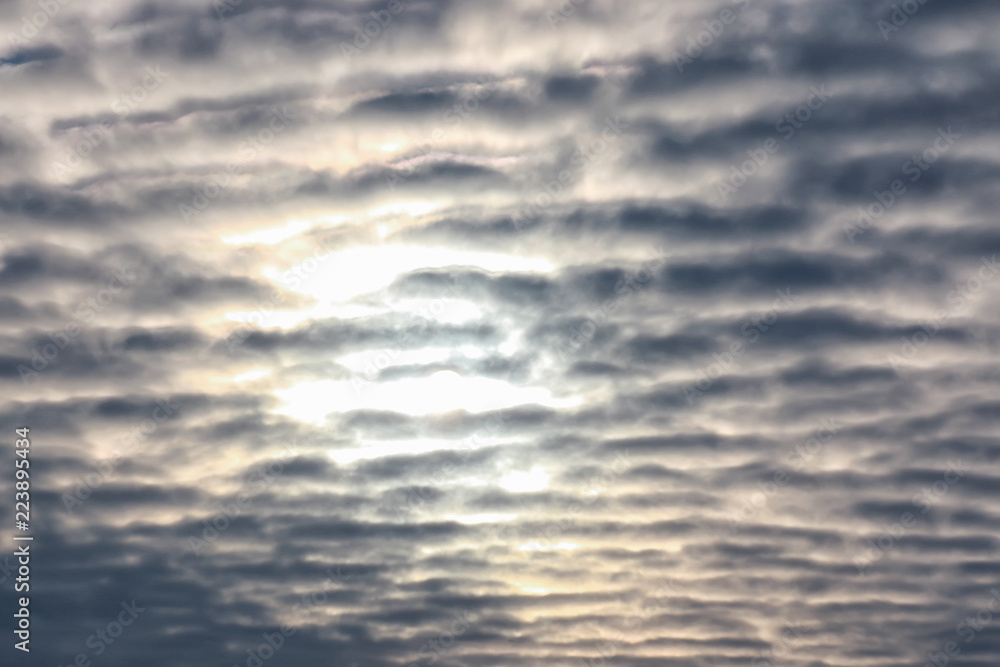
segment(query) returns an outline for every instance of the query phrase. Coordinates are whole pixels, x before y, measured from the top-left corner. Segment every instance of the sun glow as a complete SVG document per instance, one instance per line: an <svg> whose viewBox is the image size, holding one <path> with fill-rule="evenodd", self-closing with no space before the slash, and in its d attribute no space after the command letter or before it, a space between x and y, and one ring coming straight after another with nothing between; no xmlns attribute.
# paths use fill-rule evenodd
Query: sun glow
<svg viewBox="0 0 1000 667"><path fill-rule="evenodd" d="M235 383L251 382L252 381L264 378L271 374L271 369L258 369L243 373L232 378Z"/></svg>
<svg viewBox="0 0 1000 667"><path fill-rule="evenodd" d="M286 403L277 412L304 422L321 423L329 413L363 409L390 410L404 414L415 415L439 414L459 410L478 413L509 408L520 405L537 404L552 407L569 407L578 404L578 399L554 399L548 390L540 387L517 387L504 381L481 377L464 377L453 371L441 371L425 378L408 378L393 382L375 382L357 378L351 381L326 380L302 383L274 393Z"/></svg>
<svg viewBox="0 0 1000 667"><path fill-rule="evenodd" d="M249 245L253 244L270 245L275 245L287 239L297 235L310 228L310 223L303 220L293 220L280 227L261 230L256 230L252 232L222 238L222 242L228 245Z"/></svg>
<svg viewBox="0 0 1000 667"><path fill-rule="evenodd" d="M536 492L548 488L550 476L540 469L535 468L526 472L512 472L508 473L501 478L499 484L502 488L515 493Z"/></svg>
<svg viewBox="0 0 1000 667"><path fill-rule="evenodd" d="M412 456L447 450L467 451L467 444L461 441L425 438L415 440L411 439L384 441L359 440L358 447L340 449L332 449L327 451L327 455L339 465L350 465L360 461L365 461L377 458L396 456ZM489 446L498 440L485 438L480 442L476 443L476 448Z"/></svg>
<svg viewBox="0 0 1000 667"><path fill-rule="evenodd" d="M459 251L450 249L395 245L357 247L336 252L326 256L315 271L301 276L302 280L291 287L294 291L311 296L324 302L343 301L384 288L400 276L413 271L454 267L471 267L490 272L518 272L523 271L550 272L554 267L549 261L496 253ZM266 278L281 283L282 271L272 268L264 271Z"/></svg>

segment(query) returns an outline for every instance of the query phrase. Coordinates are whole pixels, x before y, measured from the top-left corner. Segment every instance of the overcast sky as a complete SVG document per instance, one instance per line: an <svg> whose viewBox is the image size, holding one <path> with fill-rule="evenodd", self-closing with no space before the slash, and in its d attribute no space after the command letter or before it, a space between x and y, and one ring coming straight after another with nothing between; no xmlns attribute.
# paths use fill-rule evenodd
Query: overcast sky
<svg viewBox="0 0 1000 667"><path fill-rule="evenodd" d="M414 667L729 667L996 667L1000 658L998 391L1000 11L990 0L375 0L40 0L0 3L0 438L5 517L0 527L4 665L106 667ZM31 428L31 654L12 649L14 428Z"/></svg>

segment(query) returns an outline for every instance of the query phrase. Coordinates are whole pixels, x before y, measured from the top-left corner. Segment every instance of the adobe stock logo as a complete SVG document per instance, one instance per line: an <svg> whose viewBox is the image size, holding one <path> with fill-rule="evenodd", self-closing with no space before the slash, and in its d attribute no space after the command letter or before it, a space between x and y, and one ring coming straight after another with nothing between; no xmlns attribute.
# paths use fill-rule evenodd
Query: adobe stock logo
<svg viewBox="0 0 1000 667"><path fill-rule="evenodd" d="M544 192L538 192L511 217L514 228L520 231L534 224L542 213L555 204L557 200L572 184L575 176L574 171L588 166L607 152L614 141L622 136L623 131L631 128L629 124L622 121L620 114L605 120L599 136L595 136L588 141L586 145L579 146L570 159L570 165L574 168L561 171L555 179L543 184Z"/></svg>
<svg viewBox="0 0 1000 667"><path fill-rule="evenodd" d="M367 21L361 26L355 26L353 30L355 35L352 45L346 42L340 42L340 50L349 61L372 43L372 39L379 37L391 23L394 15L399 14L404 8L402 0L389 0L385 9L370 11L372 19ZM409 4L413 0L406 0Z"/></svg>
<svg viewBox="0 0 1000 667"><path fill-rule="evenodd" d="M256 133L247 135L245 140L238 147L237 152L240 159L229 161L225 166L225 170L220 169L210 175L210 179L196 186L190 205L181 202L178 207L178 211L185 222L199 215L234 182L236 177L243 174L244 167L256 158L258 154L290 126L295 117L283 106L282 109L273 109L267 126L260 128Z"/></svg>
<svg viewBox="0 0 1000 667"><path fill-rule="evenodd" d="M826 444L833 440L843 427L834 417L820 419L820 425L804 443L797 444L791 452L786 455L785 461L792 474L785 468L776 468L771 475L772 481L757 481L758 490L743 498L738 510L729 520L730 532L734 534L763 508L767 506L771 499L794 479L794 474L800 472L808 462L814 458Z"/></svg>
<svg viewBox="0 0 1000 667"><path fill-rule="evenodd" d="M434 664L440 657L450 651L456 645L456 640L468 631L474 621L471 614L467 609L460 612L453 612L453 620L448 629L441 631L437 639L431 639L424 643L419 650L422 663L426 665ZM407 667L419 667L420 663L412 662Z"/></svg>
<svg viewBox="0 0 1000 667"><path fill-rule="evenodd" d="M865 208L859 208L856 224L845 224L843 228L848 241L854 245L856 237L863 234L879 219L897 204L909 190L902 179L896 179L890 183L885 191L876 190L872 192L876 201ZM962 135L949 128L938 128L934 142L920 154L915 154L900 166L902 173L910 176L909 182L916 183L949 150Z"/></svg>
<svg viewBox="0 0 1000 667"><path fill-rule="evenodd" d="M971 643L979 633L985 630L992 622L995 614L1000 612L1000 590L992 587L987 604L968 616L956 626L956 634L966 644ZM926 654L929 662L925 663L923 667L947 667L953 659L962 653L962 649L957 641L948 641L937 653L929 651Z"/></svg>
<svg viewBox="0 0 1000 667"><path fill-rule="evenodd" d="M561 24L566 22L576 11L581 6L587 2L587 0L565 0L562 5L558 10L548 12L546 16L550 28L554 29Z"/></svg>
<svg viewBox="0 0 1000 667"><path fill-rule="evenodd" d="M903 0L903 3L891 5L893 10L889 17L889 22L884 19L880 19L876 24L884 40L888 41L891 34L899 30L908 23L911 16L915 15L928 0Z"/></svg>
<svg viewBox="0 0 1000 667"><path fill-rule="evenodd" d="M114 136L116 124L109 120L101 120L92 127L88 126L77 133L76 142L67 149L61 160L53 161L51 168L54 175L61 180L66 180L102 143ZM118 121L124 120L148 98L150 94L157 90L170 73L162 70L160 65L145 67L146 74L139 83L113 101L109 107L118 115Z"/></svg>
<svg viewBox="0 0 1000 667"><path fill-rule="evenodd" d="M71 0L38 0L36 4L43 11L37 12L30 16L23 16L20 31L8 33L8 41L13 49L27 46L29 41L35 38L39 33Z"/></svg>
<svg viewBox="0 0 1000 667"><path fill-rule="evenodd" d="M684 385L682 389L687 405L691 406L711 389L715 382L735 364L737 359L746 354L750 346L758 341L761 337L778 319L781 313L789 310L799 298L791 294L791 287L784 290L776 290L777 298L773 302L771 308L750 318L739 329L748 342L736 341L732 342L727 350L712 354L716 362L697 372L695 381Z"/></svg>
<svg viewBox="0 0 1000 667"><path fill-rule="evenodd" d="M265 641L260 644L254 649L247 649L247 659L245 663L246 667L261 667L265 661L270 659L275 655L276 651L282 648L287 638L295 634L297 630L293 627L285 625L280 627L280 632L269 633L265 632L261 635ZM232 667L240 667L238 664Z"/></svg>
<svg viewBox="0 0 1000 667"><path fill-rule="evenodd" d="M869 539L864 543L869 547L863 555L854 558L854 564L859 574L863 576L891 550L895 547L908 531L918 524L918 519L927 514L938 501L950 492L972 468L972 464L964 463L960 459L950 462L941 479L923 489L911 499L913 507L920 510L920 517L911 511L904 511L897 522L882 524L883 531L873 539Z"/></svg>
<svg viewBox="0 0 1000 667"><path fill-rule="evenodd" d="M123 266L111 271L105 287L101 289L94 295L79 304L75 311L75 317L65 324L62 329L48 335L48 342L43 341L31 349L30 367L23 363L18 365L17 370L23 382L27 384L36 379L40 373L55 363L65 349L71 346L73 340L85 330L85 325L91 323L118 298L121 293L135 281L136 276L130 267Z"/></svg>
<svg viewBox="0 0 1000 667"><path fill-rule="evenodd" d="M746 154L750 157L738 165L732 163L728 180L716 184L717 191L723 203L728 203L730 196L736 194L770 159L771 155L778 153L783 145L775 137L770 137L755 148L747 149ZM775 130L787 142L793 138L798 130L802 129L833 96L826 90L826 84L810 87L809 95L803 103L777 120L775 124Z"/></svg>
<svg viewBox="0 0 1000 667"><path fill-rule="evenodd" d="M740 5L737 13L730 9L724 9L719 12L718 18L706 19L702 22L705 28L696 35L691 35L688 39L687 47L683 54L674 51L671 57L679 72L683 73L685 67L694 63L695 59L701 57L704 53L723 33L727 27L735 22L739 16L750 4L750 0L732 0L732 3Z"/></svg>

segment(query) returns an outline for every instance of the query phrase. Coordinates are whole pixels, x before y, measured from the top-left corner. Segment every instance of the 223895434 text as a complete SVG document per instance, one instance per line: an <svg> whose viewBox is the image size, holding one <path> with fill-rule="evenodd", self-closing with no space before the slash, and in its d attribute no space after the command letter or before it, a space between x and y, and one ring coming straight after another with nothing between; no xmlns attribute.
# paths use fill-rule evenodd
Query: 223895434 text
<svg viewBox="0 0 1000 667"><path fill-rule="evenodd" d="M26 595L30 590L30 544L25 543L33 541L33 537L26 534L30 528L30 450L29 429L25 427L15 429L15 468L14 472L15 506L15 525L16 531L13 540L17 545L13 552L18 568L14 587L16 592L26 594L18 598L17 610L13 615L15 622L14 634L19 641L15 641L15 649L30 653L30 598Z"/></svg>

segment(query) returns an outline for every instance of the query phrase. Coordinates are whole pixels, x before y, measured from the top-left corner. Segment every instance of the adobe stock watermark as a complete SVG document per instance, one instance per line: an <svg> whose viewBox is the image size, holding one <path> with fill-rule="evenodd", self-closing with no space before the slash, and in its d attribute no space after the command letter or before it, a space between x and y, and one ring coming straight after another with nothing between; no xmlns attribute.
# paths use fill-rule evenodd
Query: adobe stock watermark
<svg viewBox="0 0 1000 667"><path fill-rule="evenodd" d="M574 180L574 170L568 169L560 172L555 179L542 184L543 192L538 192L511 217L515 229L519 231L535 223L539 215L553 205ZM621 121L620 115L605 120L600 136L596 136L584 146L578 146L569 163L578 170L605 154L613 140L620 138L624 130L628 129L630 125Z"/></svg>
<svg viewBox="0 0 1000 667"><path fill-rule="evenodd" d="M977 634L983 631L992 623L995 613L1000 612L1000 590L993 587L990 591L990 598L988 603L979 609L972 615L967 616L963 621L956 626L956 634L967 644L971 643L975 638ZM943 648L943 652L934 653L928 652L927 656L930 662L926 663L923 667L946 667L952 658L958 656L962 650L956 642L947 642Z"/></svg>
<svg viewBox="0 0 1000 667"><path fill-rule="evenodd" d="M248 136L238 147L237 151L239 159L228 162L224 170L211 174L209 181L197 188L190 205L182 203L177 206L182 218L186 222L204 212L208 207L231 183L234 177L242 173L243 166L255 159L260 151L272 143L276 137L287 129L295 117L284 108L272 110L272 114L267 126Z"/></svg>
<svg viewBox="0 0 1000 667"><path fill-rule="evenodd" d="M287 639L294 635L297 631L296 627L287 624L279 627L277 631L271 632L265 632L261 634L264 641L253 648L246 650L247 657L243 665L236 665L232 667L260 667L285 645ZM300 601L293 606L293 613L297 615L307 615L313 613L325 604L328 598L327 592L332 589L339 590L344 587L346 583L357 579L354 575L342 575L339 566L335 573L331 568L326 570L328 584L324 586L322 590L301 596Z"/></svg>
<svg viewBox="0 0 1000 667"><path fill-rule="evenodd" d="M418 336L424 333L428 327L444 314L447 308L447 299L456 300L461 298L456 277L451 274L449 287L445 290L445 296L436 297L428 304L422 304L417 314L419 318L419 325L415 331L409 328L395 332L392 344L388 348L377 351L367 356L361 374L352 377L351 384L355 394L359 395L368 388L371 382L375 381L381 372L392 365Z"/></svg>
<svg viewBox="0 0 1000 667"><path fill-rule="evenodd" d="M917 524L919 517L909 510L902 513L898 521L891 524L886 523L882 525L883 531L874 539L867 539L868 550L862 555L854 558L854 564L859 574L863 576L893 548L906 532ZM912 497L913 509L919 509L921 516L926 515L939 500L949 493L950 489L960 481L971 468L971 464L964 464L960 458L955 461L950 461L948 469L944 472L941 479L926 487Z"/></svg>
<svg viewBox="0 0 1000 667"><path fill-rule="evenodd" d="M159 426L178 413L178 406L170 403L170 396L165 399L158 399L155 403L156 407L151 411L150 416L132 428L122 439L125 443L122 449L113 450L111 457L97 464L95 471L83 477L78 477L72 494L64 493L61 498L65 510L72 514L75 507L79 506L110 478L129 454L158 430Z"/></svg>
<svg viewBox="0 0 1000 667"><path fill-rule="evenodd" d="M889 16L889 20L881 19L877 21L876 26L885 41L889 41L890 35L899 30L908 23L909 19L919 11L922 6L926 4L929 0L904 0L900 3L891 5L893 10Z"/></svg>
<svg viewBox="0 0 1000 667"><path fill-rule="evenodd" d="M227 15L235 12L236 8L243 4L243 0L213 0L213 6L220 21L225 19Z"/></svg>
<svg viewBox="0 0 1000 667"><path fill-rule="evenodd" d="M991 258L981 257L981 265L975 275L965 281L958 283L948 294L945 301L953 307L938 310L932 319L919 323L920 330L909 336L901 337L902 343L898 351L887 355L887 360L897 374L911 362L921 350L933 340L947 321L988 283L994 279L1000 271L1000 266L995 255Z"/></svg>
<svg viewBox="0 0 1000 667"><path fill-rule="evenodd" d="M630 451L626 450L616 452L612 463L603 467L600 472L590 477L583 500L573 502L559 518L538 529L527 547L536 550L545 550L557 548L559 538L573 526L577 516L584 508L592 505L598 501L602 493L613 484L628 470L631 464ZM495 539L506 542L514 538L513 531L509 525L501 525L494 531Z"/></svg>
<svg viewBox="0 0 1000 667"><path fill-rule="evenodd" d="M909 190L902 179L895 179L884 192L877 190L872 193L876 201L865 208L859 209L856 223L846 223L843 228L848 241L854 245L856 237L865 233L875 221L883 217ZM910 176L909 182L915 183L946 153L962 135L954 132L949 125L948 129L938 128L937 136L932 145L918 155L914 155L901 166L902 173Z"/></svg>
<svg viewBox="0 0 1000 667"><path fill-rule="evenodd" d="M992 623L995 613L1000 612L1000 590L993 587L990 591L990 598L988 603L966 618L956 626L955 632L966 645L972 642L978 634L983 631ZM922 667L947 667L951 660L961 654L962 650L957 641L947 641L939 652L927 651L928 662Z"/></svg>
<svg viewBox="0 0 1000 667"><path fill-rule="evenodd" d="M639 603L633 607L633 612L626 620L624 629L616 631L615 635L610 638L602 638L595 648L600 657L593 657L582 661L578 664L588 667L605 667L609 661L618 655L629 634L627 631L635 632L641 629L650 616L660 613L668 608L664 600L677 594L678 588L676 581L668 579L656 581L660 585L643 597Z"/></svg>
<svg viewBox="0 0 1000 667"><path fill-rule="evenodd" d="M744 498L737 512L729 519L730 532L734 534L750 519L769 503L770 499L792 481L792 476L784 467L774 470L770 481L757 482L759 490ZM816 429L815 433L803 443L797 445L784 459L793 472L799 472L813 458L819 453L822 448L834 438L841 428L834 417L820 419L820 427Z"/></svg>
<svg viewBox="0 0 1000 667"><path fill-rule="evenodd" d="M283 461L298 455L298 451L286 447L280 459L267 462L254 467L244 481L244 487L231 502L219 504L219 511L212 518L201 521L204 527L201 533L201 537L189 536L189 545L195 555L199 556L210 548L231 525L234 520L246 512L252 504L253 499L265 491L284 471Z"/></svg>
<svg viewBox="0 0 1000 667"><path fill-rule="evenodd" d="M679 72L683 73L685 67L693 63L704 54L706 50L720 37L728 26L734 23L750 4L750 0L731 0L733 4L740 5L736 11L726 8L719 13L718 18L706 19L702 22L706 29L695 35L689 36L687 48L683 53L673 51L672 58Z"/></svg>
<svg viewBox="0 0 1000 667"><path fill-rule="evenodd" d="M288 625L282 625L279 630L271 633L267 632L261 634L265 641L252 649L247 649L248 656L244 664L247 667L261 667L263 663L273 657L277 651L284 646L286 639L294 635L297 630L293 627ZM242 667L237 664L232 667Z"/></svg>
<svg viewBox="0 0 1000 667"><path fill-rule="evenodd" d="M470 611L464 610L460 612L452 612L453 620L447 629L441 631L436 639L427 640L419 649L420 662L411 662L406 667L420 667L420 664L429 665L433 664L442 656L446 654L454 648L458 639L472 627L474 620Z"/></svg>
<svg viewBox="0 0 1000 667"><path fill-rule="evenodd" d="M30 365L19 364L17 368L24 385L38 378L39 374L54 364L61 354L84 329L84 325L92 323L137 277L129 267L123 266L111 272L105 288L101 289L93 296L78 305L74 318L57 331L48 335L49 342L32 349Z"/></svg>
<svg viewBox="0 0 1000 667"><path fill-rule="evenodd" d="M761 651L751 660L751 667L772 667L776 662L780 665L780 660L786 657L802 640L804 632L800 627L802 621L797 620L784 622L780 639L771 644L769 648Z"/></svg>
<svg viewBox="0 0 1000 667"><path fill-rule="evenodd" d="M276 309L286 299L280 290L273 290L267 299L258 302L257 306L247 317L247 321L239 324L225 337L228 352L232 354L250 337L255 330L271 319Z"/></svg>
<svg viewBox="0 0 1000 667"><path fill-rule="evenodd" d="M123 600L120 604L122 611L117 614L117 619L113 620L97 630L87 638L86 643L87 648L93 649L93 657L101 657L124 632L126 628L134 624L139 615L147 609L139 606L134 598L130 603ZM81 652L65 667L90 667L91 659L87 652Z"/></svg>
<svg viewBox="0 0 1000 667"><path fill-rule="evenodd" d="M8 41L12 49L16 50L28 46L29 42L35 38L61 10L65 6L69 4L71 0L37 0L36 5L42 10L31 15L22 17L22 23L19 31L8 33Z"/></svg>
<svg viewBox="0 0 1000 667"><path fill-rule="evenodd" d="M389 0L385 9L370 11L372 19L367 21L361 26L353 26L355 35L353 43L341 42L339 46L342 53L349 60L358 55L365 49L388 28L392 21L394 16L399 14L413 0L399 0Z"/></svg>
<svg viewBox="0 0 1000 667"><path fill-rule="evenodd" d="M488 75L477 82L477 88L442 113L442 121L453 127L458 127L475 112L491 97L499 85L492 75ZM417 145L418 154L410 156L405 160L406 166L400 169L394 168L386 171L384 178L386 183L390 190L394 191L396 186L415 173L412 161L433 153L435 146L444 140L447 135L446 130L441 127L437 127L431 132L429 140Z"/></svg>
<svg viewBox="0 0 1000 667"><path fill-rule="evenodd" d="M670 255L661 244L654 252L653 257L645 261L635 273L628 273L616 283L613 289L615 296L604 301L596 312L588 310L585 321L573 329L567 339L560 342L557 346L557 352L564 361L574 354L578 352L594 338L598 330L617 312L624 302L651 282L656 271L665 265Z"/></svg>
<svg viewBox="0 0 1000 667"><path fill-rule="evenodd" d="M95 126L81 131L82 139L71 146L61 161L53 161L51 168L57 178L64 179L83 164L84 160L107 139L114 135L115 123L104 119ZM118 116L119 122L126 118L147 99L148 95L159 88L164 79L170 76L170 72L164 72L158 66L146 66L146 74L139 83L127 92L114 100L111 104L111 108Z"/></svg>
<svg viewBox="0 0 1000 667"><path fill-rule="evenodd" d="M748 319L742 326L740 330L747 342L735 341L730 344L729 349L721 353L713 353L716 362L701 370L696 374L697 380L681 387L688 406L692 405L709 391L719 377L735 364L736 360L748 352L748 347L759 340L761 336L778 320L780 313L789 310L799 297L791 295L791 288L775 291L778 296L774 301L771 308Z"/></svg>
<svg viewBox="0 0 1000 667"><path fill-rule="evenodd" d="M267 299L262 300L254 311L247 317L247 321L238 325L229 333L225 339L228 351L231 354L250 337L255 330L255 326L259 327L270 320L277 306L281 304L284 299L283 293L278 290L273 290ZM281 275L280 281L285 289L294 290L319 269L321 265L327 261L336 248L327 245L322 242L318 242L312 255L299 262Z"/></svg>
<svg viewBox="0 0 1000 667"><path fill-rule="evenodd" d="M728 180L717 184L717 191L723 203L727 203L731 195L736 194L769 160L771 156L780 151L782 145L773 137L765 140L761 146L746 150L749 159L738 165L732 163ZM810 87L810 94L806 101L791 112L787 113L776 121L775 128L785 142L789 141L826 103L832 96L827 92L825 84Z"/></svg>
<svg viewBox="0 0 1000 667"><path fill-rule="evenodd" d="M668 609L668 605L663 601L669 597L676 595L680 592L680 586L677 581L668 578L657 580L658 586L654 591L644 587L644 591L651 590L633 609L633 613L625 620L625 630L639 631L648 619L652 616Z"/></svg>
<svg viewBox="0 0 1000 667"><path fill-rule="evenodd" d="M384 509L394 520L401 521L407 518L409 514L421 508L423 504L436 498L437 489L455 476L460 467L447 461L429 477L429 485L391 494L386 500L392 499L391 506ZM474 451L486 445L504 428L505 420L503 413L492 411L485 414L484 422L469 436L458 443L455 450L463 452L462 463L466 462Z"/></svg>
<svg viewBox="0 0 1000 667"><path fill-rule="evenodd" d="M551 10L546 13L546 18L550 28L554 29L567 21L577 10L581 6L587 2L587 0L564 0L561 6L556 10Z"/></svg>
<svg viewBox="0 0 1000 667"><path fill-rule="evenodd" d="M325 605L328 599L328 591L332 590L336 591L345 587L347 583L359 578L355 575L342 575L340 566L334 571L331 567L326 570L327 578L321 590L302 595L292 608L293 615L308 615Z"/></svg>

